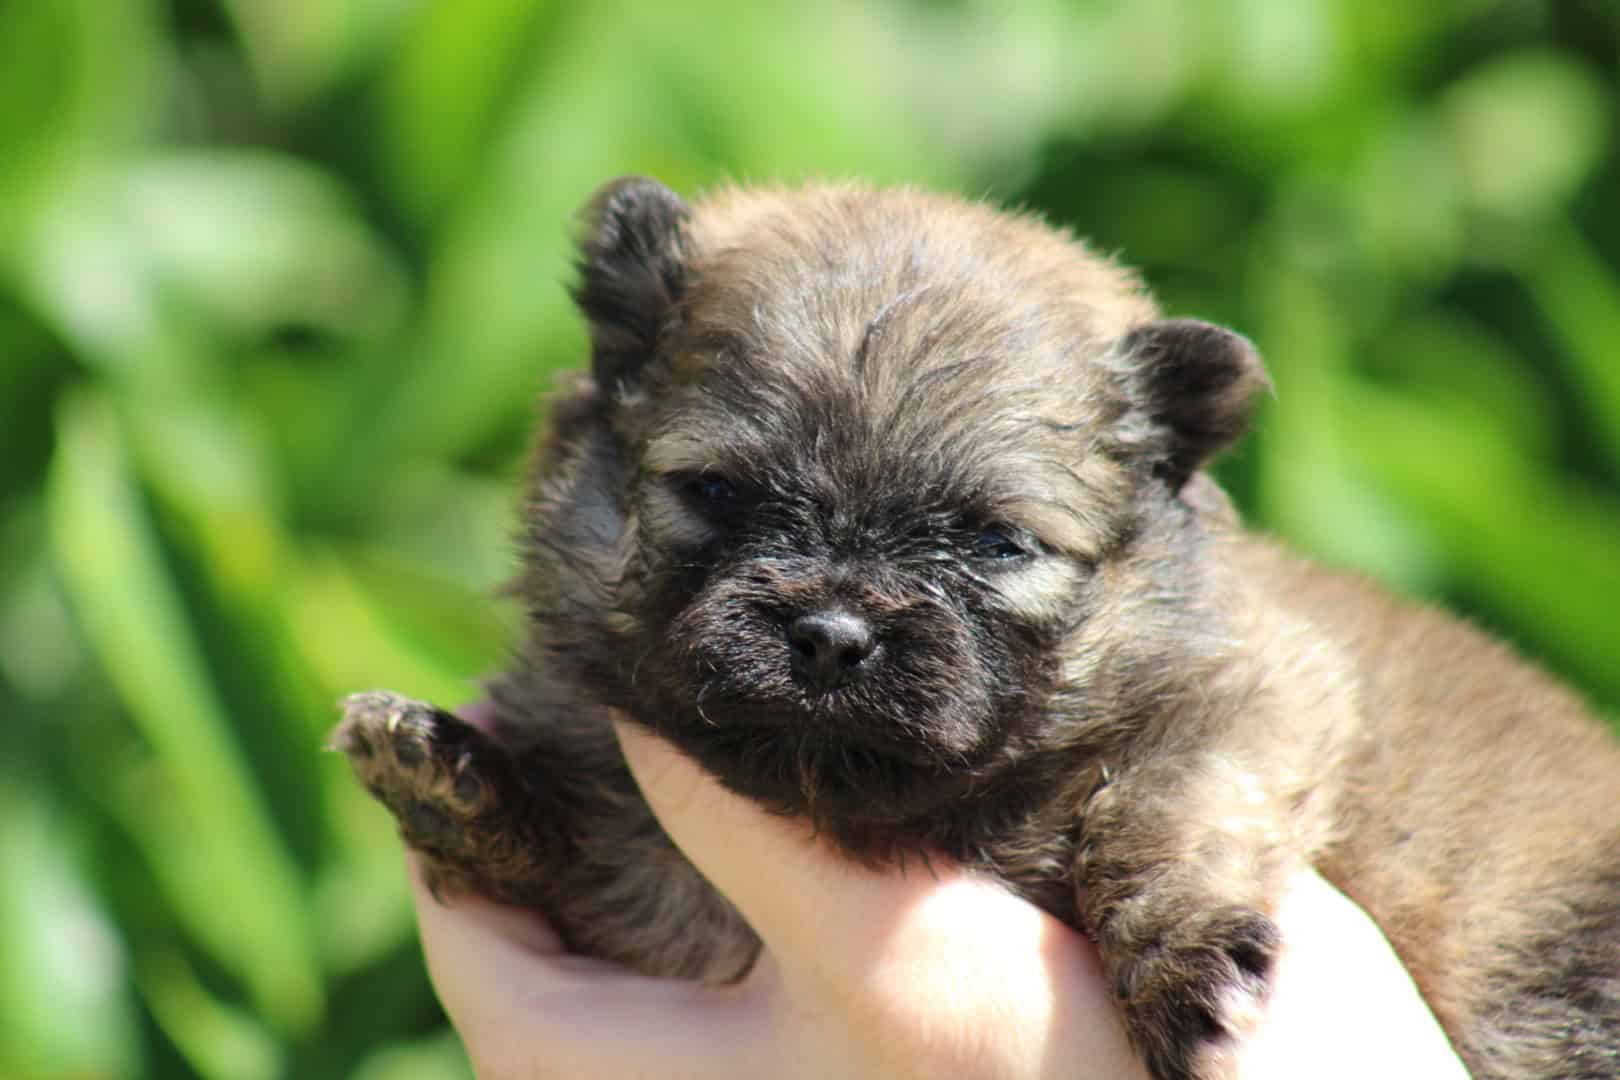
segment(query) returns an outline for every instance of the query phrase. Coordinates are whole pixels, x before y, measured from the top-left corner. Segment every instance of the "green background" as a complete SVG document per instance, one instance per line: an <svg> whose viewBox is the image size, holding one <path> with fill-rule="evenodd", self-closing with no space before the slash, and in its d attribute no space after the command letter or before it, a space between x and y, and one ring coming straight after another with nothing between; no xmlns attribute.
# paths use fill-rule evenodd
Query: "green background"
<svg viewBox="0 0 1620 1080"><path fill-rule="evenodd" d="M1171 312L1226 321L1258 341L1279 387L1258 433L1222 467L1253 519L1316 554L1465 611L1578 685L1610 716L1620 707L1620 8L1607 0L1116 0L1109 2L552 3L520 0L0 0L0 834L0 1077L400 1078L466 1075L423 976L391 825L321 746L343 692L380 685L455 703L501 658L514 615L489 597L509 568L515 489L538 392L582 356L582 332L566 301L572 214L596 184L623 172L648 172L689 193L720 180L850 175L942 187L1040 209L1143 269Z"/></svg>

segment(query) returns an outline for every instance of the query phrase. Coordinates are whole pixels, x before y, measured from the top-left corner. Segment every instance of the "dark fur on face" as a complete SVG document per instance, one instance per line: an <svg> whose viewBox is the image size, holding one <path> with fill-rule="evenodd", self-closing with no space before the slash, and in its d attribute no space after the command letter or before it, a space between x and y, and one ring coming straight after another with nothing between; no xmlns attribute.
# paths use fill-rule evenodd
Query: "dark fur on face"
<svg viewBox="0 0 1620 1080"><path fill-rule="evenodd" d="M610 718L622 714L667 736L728 786L780 813L807 818L851 855L874 862L939 853L991 874L1097 940L1132 1037L1157 1077L1212 1076L1219 1047L1263 995L1278 942L1270 907L1291 868L1313 864L1380 920L1477 1077L1609 1077L1620 1048L1620 902L1605 885L1620 876L1620 754L1570 696L1464 627L1293 559L1243 531L1201 466L1243 430L1266 375L1247 340L1208 323L1162 319L1133 276L1042 224L943 196L849 186L726 190L692 207L654 182L634 178L604 187L588 209L576 297L592 328L592 375L553 407L525 517L522 597L531 631L514 667L495 683L492 733L388 694L357 697L338 737L365 781L394 809L440 883L543 908L574 948L660 974L726 979L751 964L758 940L659 831L616 749ZM1526 953L1553 937L1569 947L1526 970ZM1558 1052L1557 1032L1582 1031L1579 1053Z"/></svg>

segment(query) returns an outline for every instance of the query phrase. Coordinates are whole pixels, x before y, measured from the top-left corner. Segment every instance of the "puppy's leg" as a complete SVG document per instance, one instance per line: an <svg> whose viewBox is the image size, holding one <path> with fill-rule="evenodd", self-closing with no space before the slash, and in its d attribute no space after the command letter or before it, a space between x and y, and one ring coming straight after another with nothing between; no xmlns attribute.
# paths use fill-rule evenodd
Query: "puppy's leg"
<svg viewBox="0 0 1620 1080"><path fill-rule="evenodd" d="M1106 972L1123 1009L1128 1034L1158 1080L1204 1080L1217 1075L1221 1053L1252 1019L1266 992L1281 939L1270 913L1292 847L1267 822L1268 806L1239 780L1231 791L1232 769L1201 771L1187 769L1144 771L1117 777L1091 798L1083 816L1077 880L1082 923L1099 947Z"/></svg>
<svg viewBox="0 0 1620 1080"><path fill-rule="evenodd" d="M428 885L439 898L453 892L475 892L506 903L533 905L540 899L542 866L550 846L532 826L533 795L513 759L481 730L434 706L385 692L353 694L344 704L344 718L332 737L332 746L347 755L358 778L397 818L404 841L420 854Z"/></svg>

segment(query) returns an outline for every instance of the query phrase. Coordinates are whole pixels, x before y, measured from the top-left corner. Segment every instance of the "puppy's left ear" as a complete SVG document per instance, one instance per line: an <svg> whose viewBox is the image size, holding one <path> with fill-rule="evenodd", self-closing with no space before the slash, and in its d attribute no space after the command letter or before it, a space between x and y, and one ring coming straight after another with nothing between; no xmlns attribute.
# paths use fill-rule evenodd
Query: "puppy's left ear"
<svg viewBox="0 0 1620 1080"><path fill-rule="evenodd" d="M1256 349L1248 339L1228 329L1194 319L1172 319L1150 322L1130 332L1122 343L1146 399L1145 403L1167 439L1155 471L1178 493L1200 466L1247 430L1257 395L1271 386Z"/></svg>
<svg viewBox="0 0 1620 1080"><path fill-rule="evenodd" d="M682 198L655 180L631 176L611 181L598 190L583 211L585 225L577 265L579 280L571 295L589 322L592 342L592 372L599 386L610 394L621 386L634 383L656 347L658 335L666 317L685 289L688 274L685 227L690 211Z"/></svg>

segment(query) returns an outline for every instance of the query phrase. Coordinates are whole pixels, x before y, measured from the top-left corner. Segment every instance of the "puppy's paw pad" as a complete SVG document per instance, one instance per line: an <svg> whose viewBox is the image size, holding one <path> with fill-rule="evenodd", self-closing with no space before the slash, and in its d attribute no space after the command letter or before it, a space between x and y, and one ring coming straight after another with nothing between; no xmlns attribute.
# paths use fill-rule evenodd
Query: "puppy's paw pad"
<svg viewBox="0 0 1620 1080"><path fill-rule="evenodd" d="M434 715L438 711L431 706L381 691L353 695L344 702L344 718L332 737L330 745L348 755L364 779L368 773L381 777L388 773L407 773L419 769L429 762L435 731Z"/></svg>
<svg viewBox="0 0 1620 1080"><path fill-rule="evenodd" d="M487 810L493 799L492 786L479 776L475 744L483 741L480 733L433 706L384 691L353 695L344 702L344 718L332 736L331 746L347 755L359 779L396 814L412 836L444 838L458 821L466 821Z"/></svg>
<svg viewBox="0 0 1620 1080"><path fill-rule="evenodd" d="M458 758L453 771L453 779L448 796L464 813L473 814L480 812L484 808L486 800L490 797L488 785L480 778L472 767L471 754L463 754Z"/></svg>

